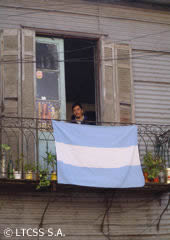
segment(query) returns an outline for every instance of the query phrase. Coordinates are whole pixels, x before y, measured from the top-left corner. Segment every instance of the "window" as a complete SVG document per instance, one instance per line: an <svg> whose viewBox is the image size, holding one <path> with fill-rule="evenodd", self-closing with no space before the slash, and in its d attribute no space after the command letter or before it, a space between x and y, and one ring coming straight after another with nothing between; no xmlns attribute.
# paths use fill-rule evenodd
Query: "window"
<svg viewBox="0 0 170 240"><path fill-rule="evenodd" d="M95 98L96 94L95 89L95 79L94 58L96 43L95 41L84 39L77 39L71 38L63 39L47 37L36 37L36 101L38 117L42 119L50 119L52 118L64 120L71 120L72 110L72 104L75 102L80 102L83 106L85 112L88 116L88 119L95 121L96 117Z"/></svg>
<svg viewBox="0 0 170 240"><path fill-rule="evenodd" d="M66 117L65 95L65 91L64 58L64 43L62 39L56 39L40 37L36 37L36 80L36 102L38 114L38 117L42 119L65 119Z"/></svg>

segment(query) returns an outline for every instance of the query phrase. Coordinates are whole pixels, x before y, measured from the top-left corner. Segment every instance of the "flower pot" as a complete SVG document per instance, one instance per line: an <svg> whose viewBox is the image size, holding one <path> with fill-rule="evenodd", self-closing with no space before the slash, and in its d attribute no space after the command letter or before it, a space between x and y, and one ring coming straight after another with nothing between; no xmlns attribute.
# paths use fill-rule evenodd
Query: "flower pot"
<svg viewBox="0 0 170 240"><path fill-rule="evenodd" d="M14 171L14 179L21 179L21 171Z"/></svg>
<svg viewBox="0 0 170 240"><path fill-rule="evenodd" d="M56 181L57 180L57 176L55 171L54 170L51 174L51 181Z"/></svg>
<svg viewBox="0 0 170 240"><path fill-rule="evenodd" d="M32 180L33 179L33 175L32 171L28 171L25 175L25 179L28 180Z"/></svg>
<svg viewBox="0 0 170 240"><path fill-rule="evenodd" d="M157 178L154 178L154 183L159 183L159 177L155 177Z"/></svg>
<svg viewBox="0 0 170 240"><path fill-rule="evenodd" d="M149 183L148 174L147 172L144 172L144 176L146 184L148 181Z"/></svg>

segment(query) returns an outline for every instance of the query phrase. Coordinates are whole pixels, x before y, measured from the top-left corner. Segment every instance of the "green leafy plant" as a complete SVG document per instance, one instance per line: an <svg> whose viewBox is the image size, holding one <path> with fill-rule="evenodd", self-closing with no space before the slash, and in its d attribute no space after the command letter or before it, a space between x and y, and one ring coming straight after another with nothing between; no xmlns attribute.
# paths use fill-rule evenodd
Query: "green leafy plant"
<svg viewBox="0 0 170 240"><path fill-rule="evenodd" d="M24 159L24 155L23 154L19 154L21 155L15 160L15 171L20 171L21 169L21 165Z"/></svg>
<svg viewBox="0 0 170 240"><path fill-rule="evenodd" d="M45 169L39 169L39 183L36 188L37 190L41 188L42 187L46 187L50 186L50 180L48 178L49 171L46 167Z"/></svg>
<svg viewBox="0 0 170 240"><path fill-rule="evenodd" d="M6 159L7 155L6 157L7 152L12 148L7 144L2 144L0 145L1 149L1 151L2 157L1 155L2 159L4 156Z"/></svg>
<svg viewBox="0 0 170 240"><path fill-rule="evenodd" d="M52 167L53 171L55 171L56 161L56 155L54 154L52 154L51 150L50 152L46 152L46 157L42 158L45 160L43 161L47 163L47 169L49 166Z"/></svg>
<svg viewBox="0 0 170 240"><path fill-rule="evenodd" d="M10 179L14 179L13 170L13 163L11 159L13 158L10 156L10 159L8 163L8 173L7 171L8 175L9 180Z"/></svg>
<svg viewBox="0 0 170 240"><path fill-rule="evenodd" d="M40 189L42 187L46 187L50 186L50 180L48 179L49 177L49 168L50 166L53 170L53 172L55 171L56 161L56 155L51 152L52 151L48 152L47 150L45 158L44 156L43 158L43 162L44 162L46 166L45 168L41 168L39 165L39 183L36 189Z"/></svg>
<svg viewBox="0 0 170 240"><path fill-rule="evenodd" d="M1 152L0 153L1 157L0 155L1 160L0 163L0 168L1 176L2 178L7 177L8 173L7 159L9 155L7 156L8 151L12 148L7 144L1 144L0 147Z"/></svg>
<svg viewBox="0 0 170 240"><path fill-rule="evenodd" d="M158 156L152 156L154 155L150 152L147 152L144 157L144 169L146 173L147 171L148 175L148 179L153 180L155 178L157 178L161 170L164 170L164 165L162 159Z"/></svg>
<svg viewBox="0 0 170 240"><path fill-rule="evenodd" d="M28 163L29 164L25 164L24 167L24 171L27 172L32 171L30 172L35 172L36 170L36 168L34 164Z"/></svg>
<svg viewBox="0 0 170 240"><path fill-rule="evenodd" d="M1 144L2 150L7 152L8 151L12 148L7 144Z"/></svg>

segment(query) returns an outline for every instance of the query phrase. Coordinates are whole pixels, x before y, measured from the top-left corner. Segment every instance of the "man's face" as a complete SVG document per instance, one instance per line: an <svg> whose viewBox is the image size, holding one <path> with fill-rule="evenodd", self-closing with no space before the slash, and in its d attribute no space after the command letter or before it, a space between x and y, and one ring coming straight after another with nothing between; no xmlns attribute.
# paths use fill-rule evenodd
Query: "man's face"
<svg viewBox="0 0 170 240"><path fill-rule="evenodd" d="M73 113L76 118L79 119L83 116L83 111L80 107L80 105L79 107L78 105L73 108Z"/></svg>

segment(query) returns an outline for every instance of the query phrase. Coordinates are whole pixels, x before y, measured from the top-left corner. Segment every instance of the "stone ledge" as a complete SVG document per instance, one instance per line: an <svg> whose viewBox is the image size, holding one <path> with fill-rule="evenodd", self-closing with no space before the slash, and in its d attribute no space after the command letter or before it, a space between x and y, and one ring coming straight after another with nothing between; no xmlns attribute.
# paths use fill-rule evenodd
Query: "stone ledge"
<svg viewBox="0 0 170 240"><path fill-rule="evenodd" d="M113 191L140 192L158 192L162 193L166 192L170 192L170 184L154 183L146 183L144 187L138 188L100 188L90 187L71 185L59 184L55 181L51 181L51 186L49 187L41 188L40 190L36 190L36 186L38 185L39 181L31 180L16 180L4 179L0 179L0 192L50 192L67 191L67 192L71 191L71 192L75 191L88 192L92 191L99 192L108 191Z"/></svg>

